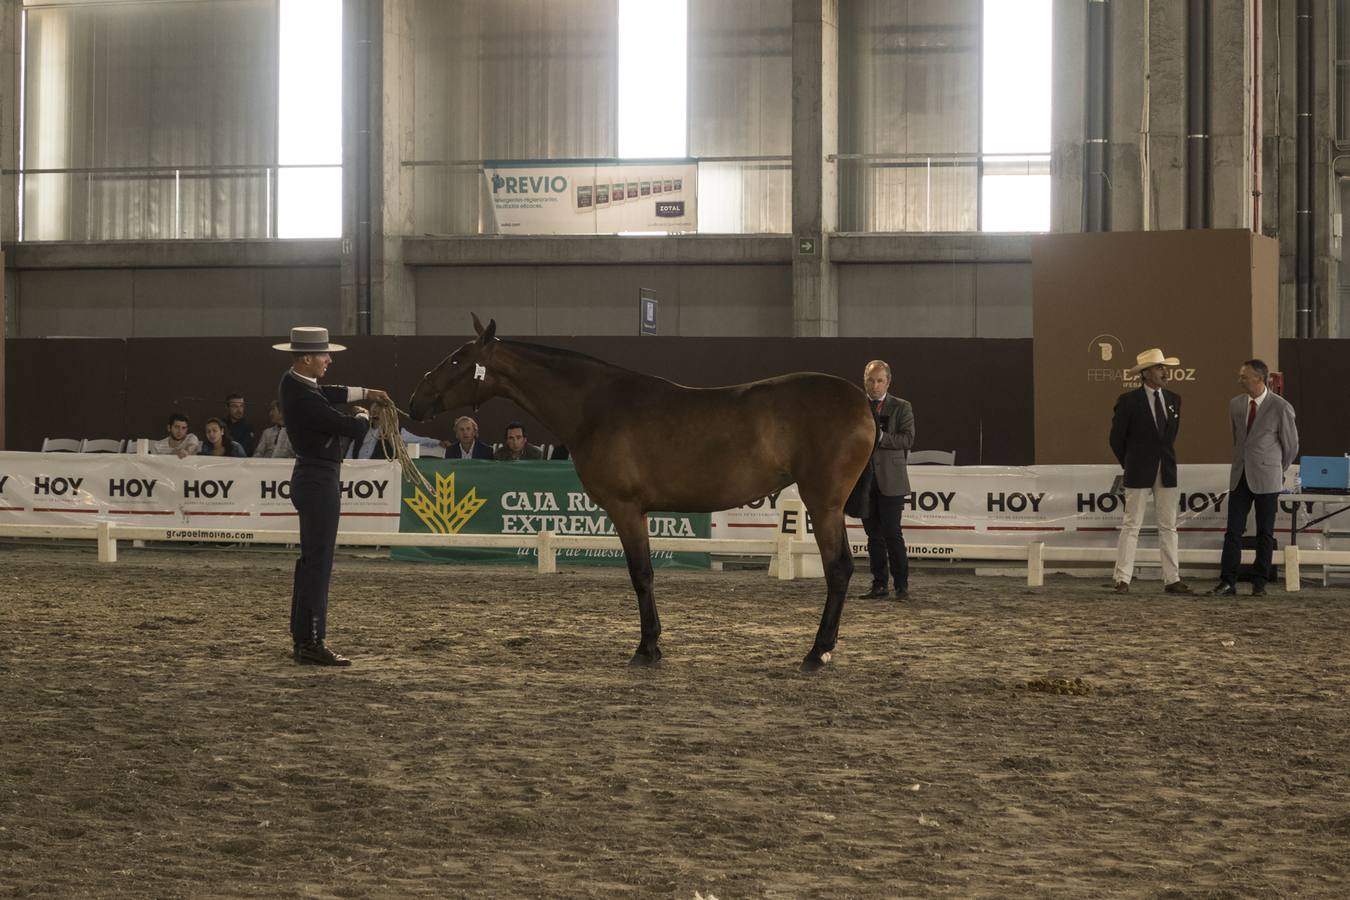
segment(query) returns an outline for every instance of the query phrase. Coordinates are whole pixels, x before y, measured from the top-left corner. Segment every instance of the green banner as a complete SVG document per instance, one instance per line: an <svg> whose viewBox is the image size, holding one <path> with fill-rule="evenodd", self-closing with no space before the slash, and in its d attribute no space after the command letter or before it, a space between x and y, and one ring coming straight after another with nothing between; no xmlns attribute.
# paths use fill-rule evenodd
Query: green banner
<svg viewBox="0 0 1350 900"><path fill-rule="evenodd" d="M617 536L607 515L585 492L570 462L534 461L501 462L497 461L422 459L415 462L435 490L433 497L403 479L400 533L518 534L531 536L548 530L558 535ZM393 559L453 563L484 563L507 562L537 564L536 549L393 547ZM710 517L707 513L650 513L647 526L652 537L710 537ZM621 549L557 550L558 563L568 565L627 565ZM652 562L655 567L709 568L708 553L653 551Z"/></svg>

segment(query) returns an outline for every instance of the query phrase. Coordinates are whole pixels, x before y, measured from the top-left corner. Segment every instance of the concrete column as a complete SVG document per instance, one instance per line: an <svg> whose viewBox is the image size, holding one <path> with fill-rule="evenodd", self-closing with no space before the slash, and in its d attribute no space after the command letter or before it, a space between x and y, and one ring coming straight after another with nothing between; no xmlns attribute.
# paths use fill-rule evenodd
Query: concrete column
<svg viewBox="0 0 1350 900"><path fill-rule="evenodd" d="M351 334L357 333L357 259L356 254L357 228L356 224L358 145L365 137L366 127L361 123L363 104L359 103L358 91L365 88L359 84L360 54L369 54L369 43L365 36L365 23L369 19L367 9L370 4L381 0L343 0L343 73L342 106L343 110L342 249L340 264L340 297L341 321L338 325L338 333Z"/></svg>
<svg viewBox="0 0 1350 900"><path fill-rule="evenodd" d="M1339 273L1342 241L1333 235L1333 214L1339 211L1339 189L1333 169L1337 134L1335 93L1338 19L1336 3L1313 3L1313 26L1316 43L1314 61L1313 135L1314 145L1313 216L1314 254L1313 272L1317 314L1315 318L1313 336L1324 338L1342 337Z"/></svg>
<svg viewBox="0 0 1350 900"><path fill-rule="evenodd" d="M1145 3L1109 1L1110 32L1109 36L1111 65L1109 70L1110 134L1109 193L1110 231L1135 231L1144 229L1145 187L1144 150L1145 48L1148 36Z"/></svg>
<svg viewBox="0 0 1350 900"><path fill-rule="evenodd" d="M1083 225L1083 145L1085 133L1084 113L1086 74L1086 4L1080 0L1054 0L1052 50L1053 63L1052 84L1051 231L1056 232L1080 232Z"/></svg>
<svg viewBox="0 0 1350 900"><path fill-rule="evenodd" d="M12 171L17 169L19 157L20 105L19 87L21 83L20 68L20 50L22 38L22 0L0 0L0 170ZM13 174L0 174L0 245L17 241L18 177Z"/></svg>
<svg viewBox="0 0 1350 900"><path fill-rule="evenodd" d="M838 308L834 267L830 260L829 236L838 226L838 187L837 164L833 159L838 146L838 0L793 0L792 121L792 220L794 239L793 274L793 334L804 337L832 337L838 335Z"/></svg>
<svg viewBox="0 0 1350 900"><path fill-rule="evenodd" d="M416 330L416 303L412 272L403 262L402 236L412 234L414 217L414 171L401 165L404 160L414 160L415 112L415 47L413 38L415 0L383 0L383 31L378 37L378 68L372 64L371 89L377 99L372 104L372 120L375 133L372 143L371 176L373 230L371 252L372 334L413 334Z"/></svg>
<svg viewBox="0 0 1350 900"><path fill-rule="evenodd" d="M369 291L369 329L371 334L407 334L415 332L415 301L411 271L402 262L402 235L412 233L413 188L411 170L405 174L401 161L413 158L415 57L412 39L414 0L344 0L344 222L341 270L343 332L360 333L365 325L360 314L363 292Z"/></svg>
<svg viewBox="0 0 1350 900"><path fill-rule="evenodd" d="M1147 73L1145 104L1147 111L1144 152L1148 164L1144 189L1147 200L1144 230L1178 230L1185 227L1186 199L1185 163L1186 159L1186 6L1183 2L1149 2Z"/></svg>
<svg viewBox="0 0 1350 900"><path fill-rule="evenodd" d="M1251 193L1254 182L1252 170L1252 88L1253 84L1250 45L1252 29L1250 0L1211 0L1209 24L1211 39L1210 96L1211 224L1215 229L1251 227Z"/></svg>
<svg viewBox="0 0 1350 900"><path fill-rule="evenodd" d="M1296 227L1296 123L1295 119L1296 55L1295 3L1263 0L1262 33L1264 86L1263 129L1264 133L1262 193L1262 232L1278 239L1280 246L1280 334L1289 337L1295 335Z"/></svg>

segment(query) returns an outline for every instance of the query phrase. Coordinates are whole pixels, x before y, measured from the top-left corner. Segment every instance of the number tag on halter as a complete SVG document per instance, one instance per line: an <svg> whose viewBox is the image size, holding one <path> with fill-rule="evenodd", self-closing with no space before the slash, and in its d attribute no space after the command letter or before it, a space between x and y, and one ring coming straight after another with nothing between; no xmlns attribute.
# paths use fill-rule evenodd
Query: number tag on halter
<svg viewBox="0 0 1350 900"><path fill-rule="evenodd" d="M475 364L475 368L473 378L474 380L483 381L485 380L486 372L486 367L480 364Z"/></svg>

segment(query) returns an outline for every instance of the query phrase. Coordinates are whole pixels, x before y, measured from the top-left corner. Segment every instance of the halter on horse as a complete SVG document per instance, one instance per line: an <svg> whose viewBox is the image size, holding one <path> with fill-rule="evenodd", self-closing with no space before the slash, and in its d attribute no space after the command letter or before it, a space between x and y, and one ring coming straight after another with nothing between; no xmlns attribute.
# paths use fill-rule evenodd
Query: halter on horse
<svg viewBox="0 0 1350 900"><path fill-rule="evenodd" d="M422 378L408 405L410 415L417 420L499 396L509 398L548 427L567 446L581 482L592 499L606 510L622 543L639 606L642 638L631 663L651 666L662 656L658 643L661 630L652 590L652 571L646 516L650 511L709 512L739 506L795 483L811 517L826 576L827 598L813 647L802 662L802 671L814 671L827 663L836 642L841 612L853 565L842 508L875 446L875 423L862 390L841 378L817 373L797 373L724 388L692 388L621 368L578 353L495 338L495 320L484 328L476 315L472 319L479 338L467 342Z"/></svg>

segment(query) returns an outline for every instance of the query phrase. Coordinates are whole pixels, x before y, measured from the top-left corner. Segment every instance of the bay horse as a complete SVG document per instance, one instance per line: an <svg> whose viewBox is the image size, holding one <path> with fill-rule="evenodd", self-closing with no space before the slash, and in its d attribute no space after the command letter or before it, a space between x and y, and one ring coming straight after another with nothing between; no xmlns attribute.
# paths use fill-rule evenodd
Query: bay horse
<svg viewBox="0 0 1350 900"><path fill-rule="evenodd" d="M630 664L649 667L659 661L661 628L652 591L653 574L646 515L653 511L712 512L746 504L796 482L812 521L826 576L827 598L814 643L800 667L813 673L828 662L835 647L844 598L854 568L842 509L876 445L876 426L863 390L842 378L818 373L796 373L728 387L693 388L625 369L576 352L496 338L495 319L485 327L473 316L477 338L462 345L422 378L408 404L409 417L423 421L443 412L505 396L547 426L568 449L585 492L606 511L622 544L639 607L641 638Z"/></svg>

